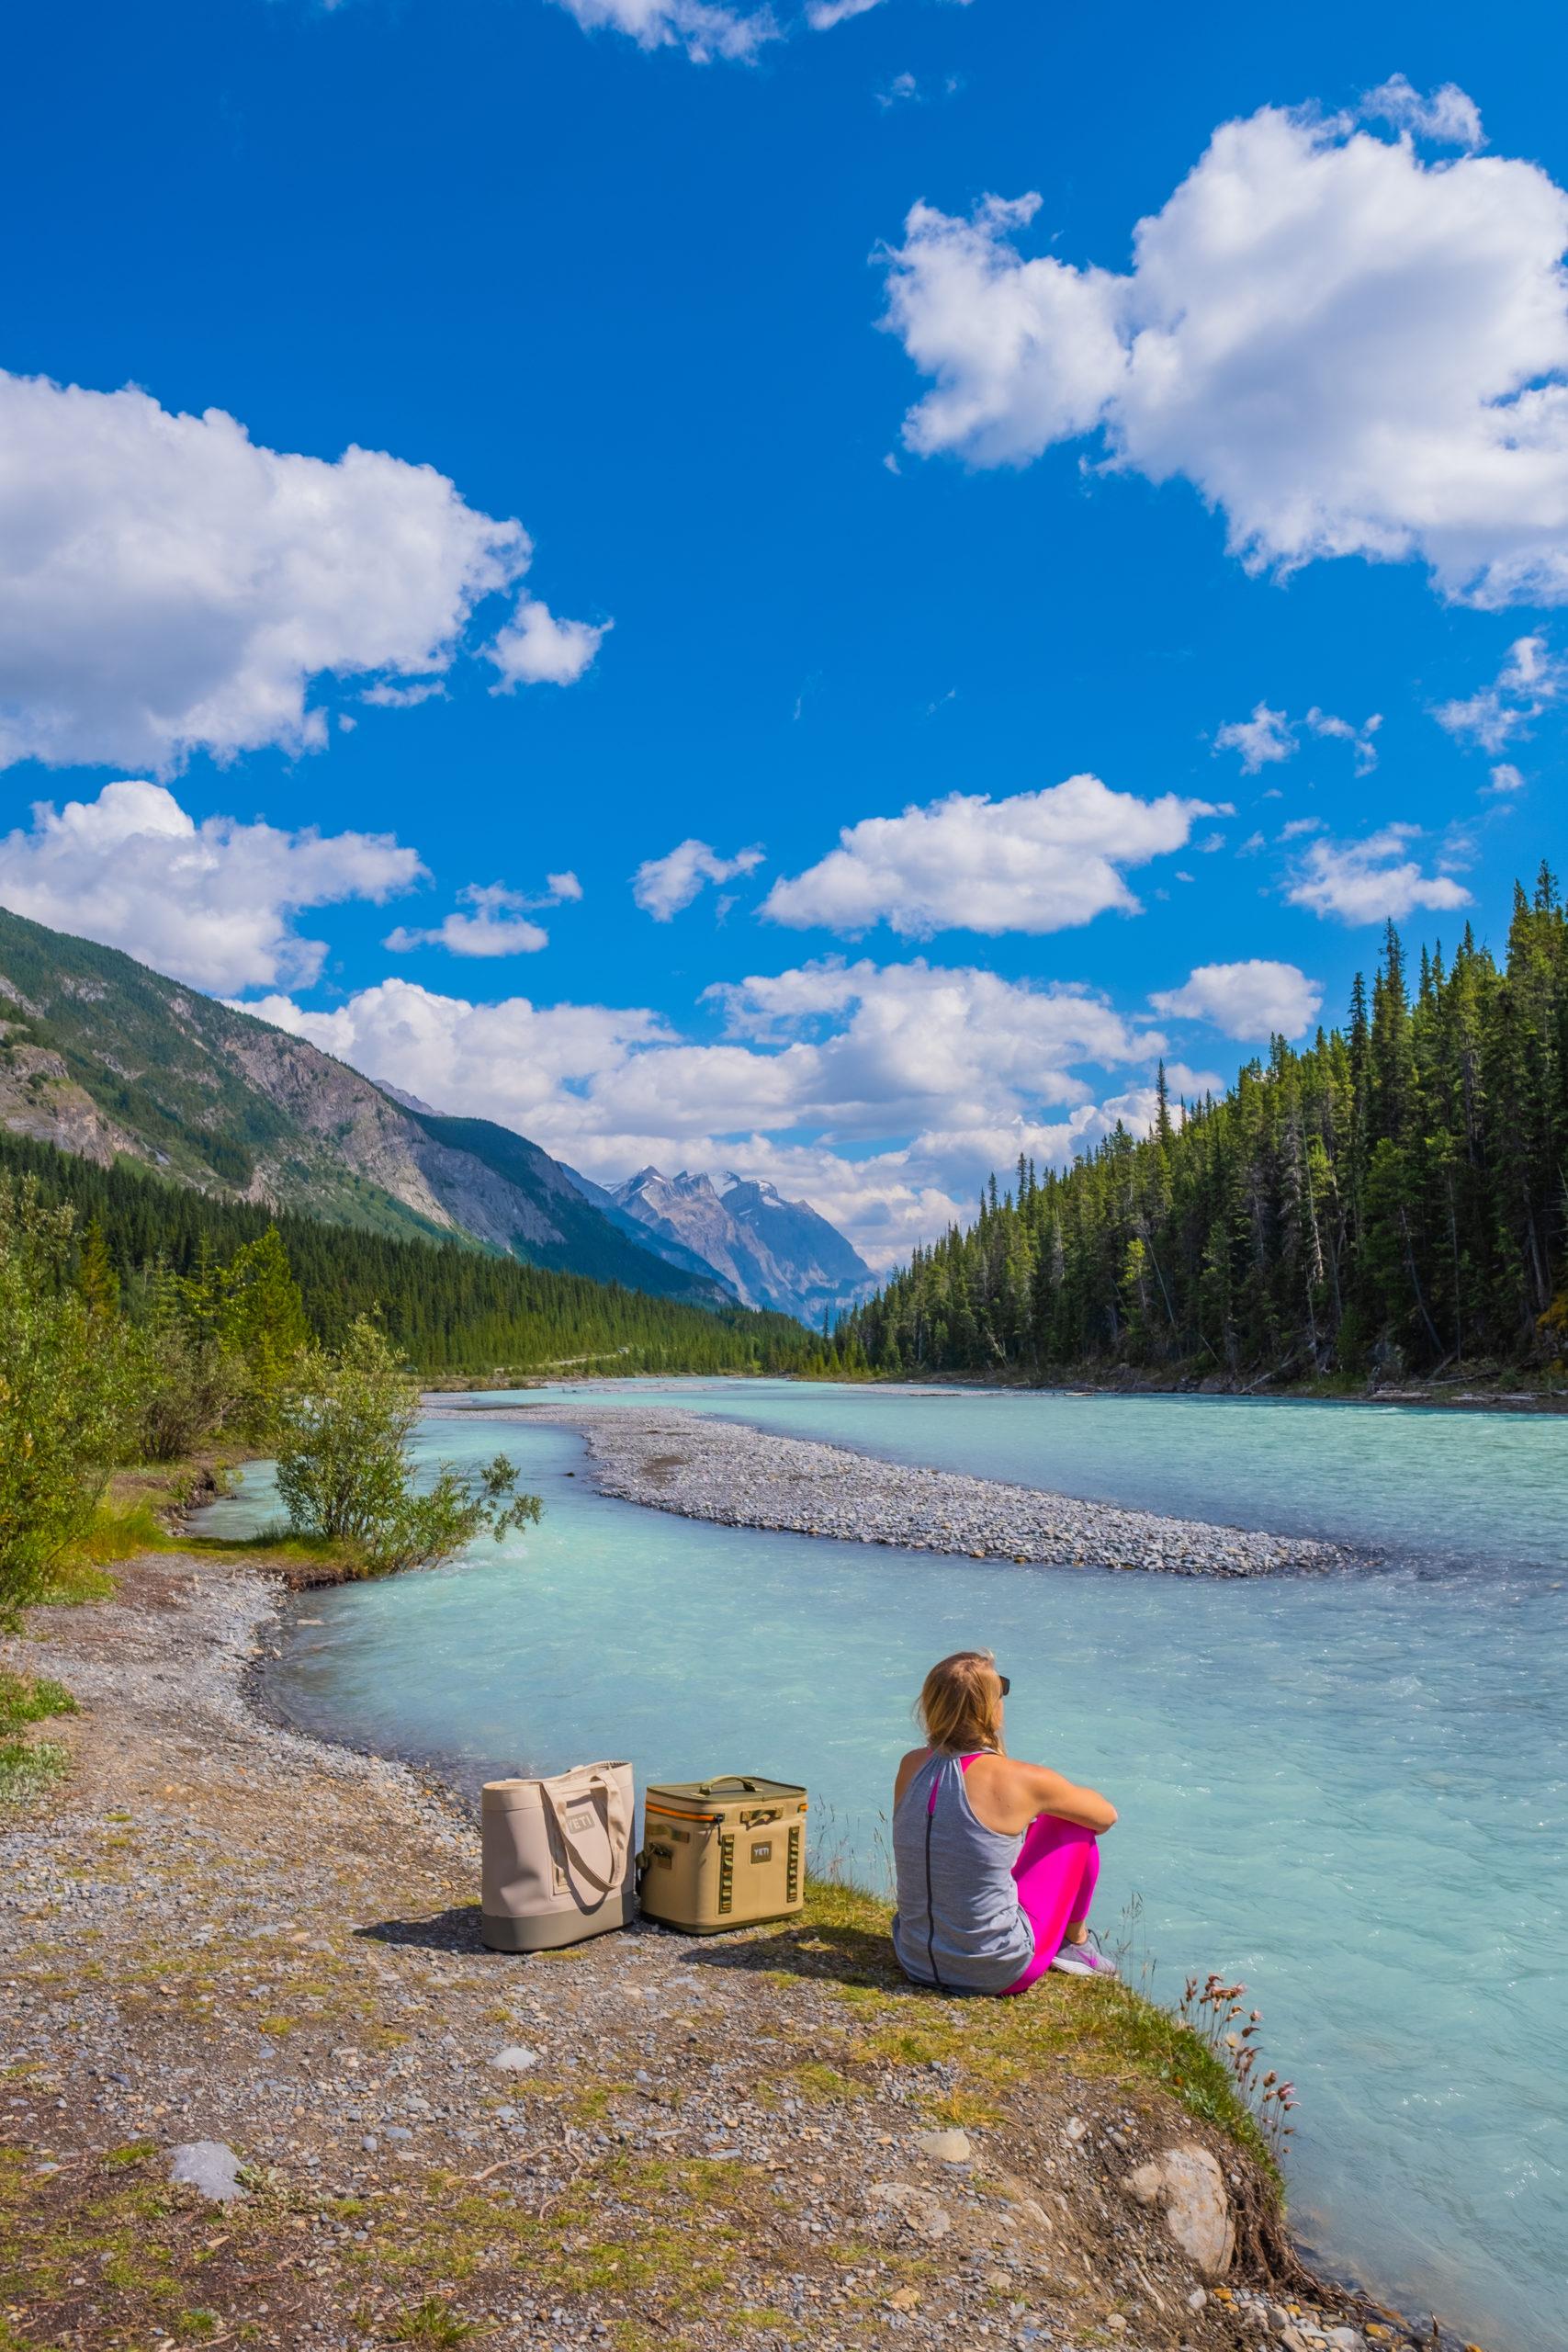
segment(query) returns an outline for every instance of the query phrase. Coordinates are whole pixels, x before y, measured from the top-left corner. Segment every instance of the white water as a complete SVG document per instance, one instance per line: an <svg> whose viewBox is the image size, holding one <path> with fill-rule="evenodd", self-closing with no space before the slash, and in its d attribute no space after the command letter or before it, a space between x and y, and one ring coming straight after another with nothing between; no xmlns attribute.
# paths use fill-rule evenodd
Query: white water
<svg viewBox="0 0 1568 2352"><path fill-rule="evenodd" d="M1189 1970L1240 1976L1265 2014L1267 2055L1299 2084L1292 2215L1306 2242L1382 2293L1506 2352L1555 2352L1568 2337L1568 2028L1563 2016L1564 1690L1568 1688L1568 1422L1201 1399L1134 1399L672 1383L618 1391L627 1404L662 1397L902 1458L1220 1520L1375 1543L1384 1564L1349 1574L1243 1583L1008 1567L695 1523L596 1497L576 1436L558 1429L433 1424L428 1453L475 1460L506 1446L548 1504L543 1529L446 1572L314 1597L277 1675L295 1718L397 1752L456 1758L469 1774L626 1754L645 1779L750 1769L807 1781L852 1852L875 1866L879 1814L925 1666L959 1645L991 1645L1013 1681L1009 1743L1105 1787L1122 1813L1104 1849L1099 1917L1109 1929L1136 1891L1165 1998Z"/></svg>

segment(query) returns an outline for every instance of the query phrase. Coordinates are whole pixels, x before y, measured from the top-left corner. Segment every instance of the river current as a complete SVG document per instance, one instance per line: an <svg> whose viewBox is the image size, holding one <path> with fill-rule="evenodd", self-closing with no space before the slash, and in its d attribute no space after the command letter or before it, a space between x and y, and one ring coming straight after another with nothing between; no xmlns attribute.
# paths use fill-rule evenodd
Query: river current
<svg viewBox="0 0 1568 2352"><path fill-rule="evenodd" d="M1152 1959L1154 1995L1174 2001L1186 1973L1221 1970L1263 2011L1266 2060L1294 2078L1301 2098L1289 2167L1293 2225L1320 2258L1413 2312L1429 2311L1500 2352L1556 2352L1568 2338L1568 2073L1563 1855L1568 1792L1568 1420L1332 1406L676 1381L547 1393L603 1404L671 1402L890 1457L1240 1525L1348 1539L1381 1555L1357 1570L1243 1582L1012 1566L698 1523L597 1496L576 1433L554 1427L431 1422L423 1454L471 1461L505 1447L547 1505L543 1526L434 1573L312 1596L290 1627L273 1688L293 1721L396 1754L448 1760L470 1785L493 1772L627 1756L642 1781L749 1770L809 1783L820 1845L871 1879L884 1872L888 1789L925 1667L958 1645L990 1646L1010 1676L1009 1746L1104 1788L1122 1816L1105 1842L1097 1920L1114 1945L1137 1916L1132 1973ZM269 1515L265 1469L209 1521L238 1531Z"/></svg>

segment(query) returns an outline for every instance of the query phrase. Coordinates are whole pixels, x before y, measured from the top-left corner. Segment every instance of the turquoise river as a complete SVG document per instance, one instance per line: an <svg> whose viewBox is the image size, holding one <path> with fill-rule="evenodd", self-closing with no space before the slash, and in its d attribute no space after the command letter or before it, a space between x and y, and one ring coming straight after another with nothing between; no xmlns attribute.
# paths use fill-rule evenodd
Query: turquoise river
<svg viewBox="0 0 1568 2352"><path fill-rule="evenodd" d="M469 1786L494 1771L626 1756L643 1780L754 1770L810 1783L821 1851L882 1874L888 1787L924 1668L955 1646L988 1645L1010 1674L1009 1745L1105 1788L1122 1816L1105 1842L1098 1917L1114 1944L1131 1917L1156 1997L1176 1998L1188 1971L1239 1977L1264 2013L1267 2059L1295 2079L1301 2102L1289 2168L1294 2226L1321 2261L1501 2352L1557 2352L1568 2339L1568 2038L1563 1862L1568 1744L1568 1420L1481 1412L998 1392L665 1381L545 1393L595 1404L671 1402L886 1456L1247 1526L1348 1538L1378 1556L1348 1571L1248 1582L1010 1566L694 1522L597 1496L578 1435L560 1427L430 1422L423 1454L472 1462L504 1446L547 1504L543 1527L436 1572L313 1597L292 1615L272 1690L289 1720L389 1753L447 1762ZM236 1528L267 1515L270 1480L264 1469L214 1519Z"/></svg>

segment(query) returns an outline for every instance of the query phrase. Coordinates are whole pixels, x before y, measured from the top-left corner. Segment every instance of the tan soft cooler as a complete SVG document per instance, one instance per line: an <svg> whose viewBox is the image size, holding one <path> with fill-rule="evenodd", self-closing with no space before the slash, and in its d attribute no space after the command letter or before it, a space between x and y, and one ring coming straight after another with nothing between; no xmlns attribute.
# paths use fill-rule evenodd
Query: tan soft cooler
<svg viewBox="0 0 1568 2352"><path fill-rule="evenodd" d="M702 1783L649 1785L645 1795L643 1850L638 1860L643 1913L666 1925L697 1934L713 1934L798 1912L804 1907L807 1792L803 1786L735 1774Z"/></svg>
<svg viewBox="0 0 1568 2352"><path fill-rule="evenodd" d="M514 1953L553 1950L628 1924L637 1916L630 1849L636 1805L632 1766L625 1761L604 1761L578 1768L552 1779L517 1779L484 1784L481 1798L481 1934L490 1949Z"/></svg>

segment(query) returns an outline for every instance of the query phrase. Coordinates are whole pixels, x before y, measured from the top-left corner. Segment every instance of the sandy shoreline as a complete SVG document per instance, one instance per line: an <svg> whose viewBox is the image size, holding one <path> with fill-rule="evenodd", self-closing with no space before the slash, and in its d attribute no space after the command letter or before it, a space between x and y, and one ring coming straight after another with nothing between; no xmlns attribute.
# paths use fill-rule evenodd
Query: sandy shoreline
<svg viewBox="0 0 1568 2352"><path fill-rule="evenodd" d="M547 1423L584 1432L601 1492L642 1505L710 1521L1021 1564L1093 1566L1190 1575L1252 1577L1282 1570L1325 1572L1363 1556L1338 1544L1242 1530L1091 1502L1031 1487L898 1464L823 1442L796 1440L675 1407L595 1408L592 1403L464 1406L433 1395L424 1400L428 1419Z"/></svg>

